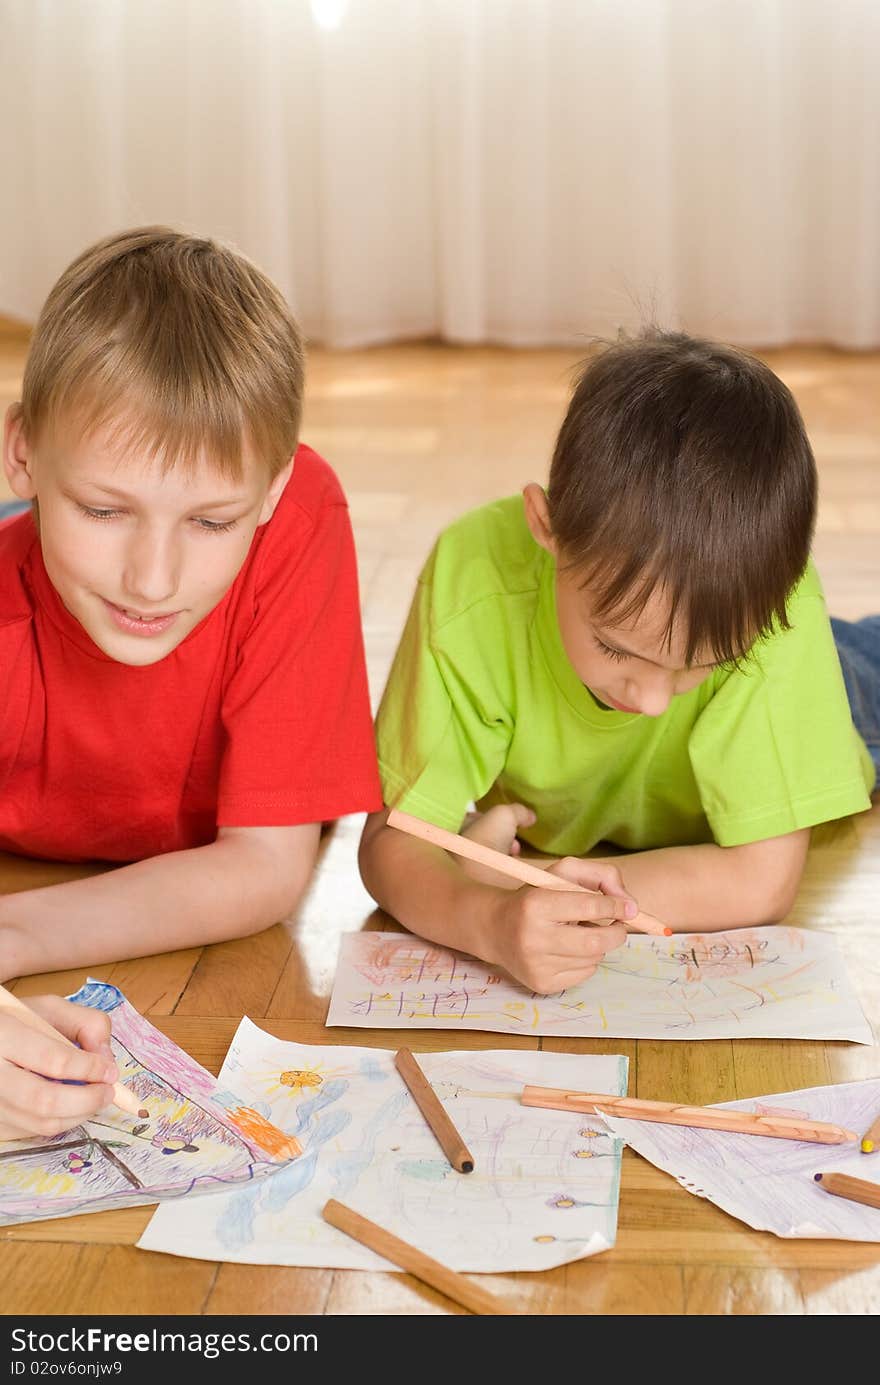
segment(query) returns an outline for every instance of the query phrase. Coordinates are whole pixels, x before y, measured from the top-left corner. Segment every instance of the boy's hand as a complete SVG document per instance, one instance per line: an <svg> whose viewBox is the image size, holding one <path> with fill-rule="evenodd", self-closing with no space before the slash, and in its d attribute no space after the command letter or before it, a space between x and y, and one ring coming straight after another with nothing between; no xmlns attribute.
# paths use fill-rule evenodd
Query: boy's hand
<svg viewBox="0 0 880 1385"><path fill-rule="evenodd" d="M596 893L566 892L525 886L511 892L499 893L489 920L486 954L526 987L540 994L553 994L592 976L608 951L624 944L626 937L625 921L637 916L637 904L625 892L618 870L612 865L566 857L550 868L552 873ZM603 927L577 927L584 924L599 924Z"/></svg>
<svg viewBox="0 0 880 1385"><path fill-rule="evenodd" d="M10 1010L0 1008L0 1140L20 1139L29 1136L54 1136L87 1119L111 1103L118 1072L109 1043L110 1023L108 1015L52 996L27 998L24 1002L80 1048L73 1048L30 1026Z"/></svg>

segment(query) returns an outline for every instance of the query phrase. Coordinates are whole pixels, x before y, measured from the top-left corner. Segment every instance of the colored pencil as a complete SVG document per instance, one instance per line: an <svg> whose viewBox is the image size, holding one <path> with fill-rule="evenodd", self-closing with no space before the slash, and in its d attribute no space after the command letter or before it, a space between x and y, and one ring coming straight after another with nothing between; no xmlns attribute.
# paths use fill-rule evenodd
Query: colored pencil
<svg viewBox="0 0 880 1385"><path fill-rule="evenodd" d="M456 1128L413 1055L408 1049L400 1049L395 1056L395 1064L400 1075L453 1168L462 1173L471 1173L474 1168L474 1160Z"/></svg>
<svg viewBox="0 0 880 1385"><path fill-rule="evenodd" d="M452 853L491 868L523 883L558 891L596 893L536 866L426 822L393 808L387 818L388 825L440 847ZM640 913L624 922L640 931L661 936L672 936L672 930L648 914Z"/></svg>
<svg viewBox="0 0 880 1385"><path fill-rule="evenodd" d="M837 1172L815 1174L814 1179L824 1191L864 1205L880 1208L880 1184Z"/></svg>
<svg viewBox="0 0 880 1385"><path fill-rule="evenodd" d="M463 1276L438 1262L383 1228L335 1200L330 1198L322 1210L323 1219L333 1226L388 1260L421 1279L432 1287L479 1315L510 1315L510 1311L494 1296L472 1284Z"/></svg>
<svg viewBox="0 0 880 1385"><path fill-rule="evenodd" d="M41 1016L23 1003L19 998L0 985L0 1007L14 1011L19 1018L30 1027L72 1048L78 1047ZM131 1115L148 1115L135 1094L120 1082L113 1084L113 1103Z"/></svg>
<svg viewBox="0 0 880 1385"><path fill-rule="evenodd" d="M668 1124L829 1144L840 1144L859 1139L856 1133L835 1125L792 1117L759 1114L711 1107L691 1106L616 1096L612 1094L588 1093L532 1086L525 1086L520 1100L524 1105L580 1112L605 1112L616 1117Z"/></svg>
<svg viewBox="0 0 880 1385"><path fill-rule="evenodd" d="M880 1144L880 1115L877 1117L862 1137L860 1147L862 1152L867 1153L876 1152Z"/></svg>

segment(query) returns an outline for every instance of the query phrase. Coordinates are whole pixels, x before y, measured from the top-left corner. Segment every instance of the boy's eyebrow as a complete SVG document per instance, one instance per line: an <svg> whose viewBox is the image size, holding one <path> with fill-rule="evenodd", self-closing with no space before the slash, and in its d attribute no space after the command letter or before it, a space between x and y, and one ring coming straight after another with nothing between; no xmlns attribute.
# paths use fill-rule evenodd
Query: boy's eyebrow
<svg viewBox="0 0 880 1385"><path fill-rule="evenodd" d="M244 495L236 495L230 497L196 504L193 508L200 511L217 509L240 504L250 501L251 497ZM83 478L82 484L87 485L96 490L113 497L126 500L131 499L130 493L88 478Z"/></svg>
<svg viewBox="0 0 880 1385"><path fill-rule="evenodd" d="M650 663L655 667L664 668L666 667L634 651L627 649L601 634L602 641L615 652ZM713 669L718 665L714 662L687 665L685 671L696 669Z"/></svg>

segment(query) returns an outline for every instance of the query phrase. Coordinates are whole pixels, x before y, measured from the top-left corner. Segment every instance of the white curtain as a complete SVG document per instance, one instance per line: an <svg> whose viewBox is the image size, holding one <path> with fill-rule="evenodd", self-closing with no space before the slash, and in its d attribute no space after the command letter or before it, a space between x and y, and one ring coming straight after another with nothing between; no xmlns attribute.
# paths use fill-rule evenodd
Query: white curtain
<svg viewBox="0 0 880 1385"><path fill-rule="evenodd" d="M850 347L880 346L880 3L876 0L0 0L0 312L31 320L57 273L85 244L123 226L159 221L230 240L264 267L286 293L311 339L342 347L428 334L459 342L574 343L648 318L749 345L819 340Z"/></svg>

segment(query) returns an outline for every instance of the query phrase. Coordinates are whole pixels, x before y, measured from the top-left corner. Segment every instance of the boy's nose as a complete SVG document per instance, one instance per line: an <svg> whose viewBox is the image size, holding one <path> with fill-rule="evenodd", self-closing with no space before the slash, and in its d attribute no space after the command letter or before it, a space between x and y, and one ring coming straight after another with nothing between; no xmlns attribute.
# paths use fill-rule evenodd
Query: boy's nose
<svg viewBox="0 0 880 1385"><path fill-rule="evenodd" d="M670 704L674 690L671 678L665 678L661 676L650 682L634 686L632 690L631 705L637 708L644 715L654 717L662 715Z"/></svg>
<svg viewBox="0 0 880 1385"><path fill-rule="evenodd" d="M123 582L125 592L135 600L141 602L152 610L160 607L176 595L178 583L177 563L172 544L158 536L140 538L131 545L127 554Z"/></svg>

